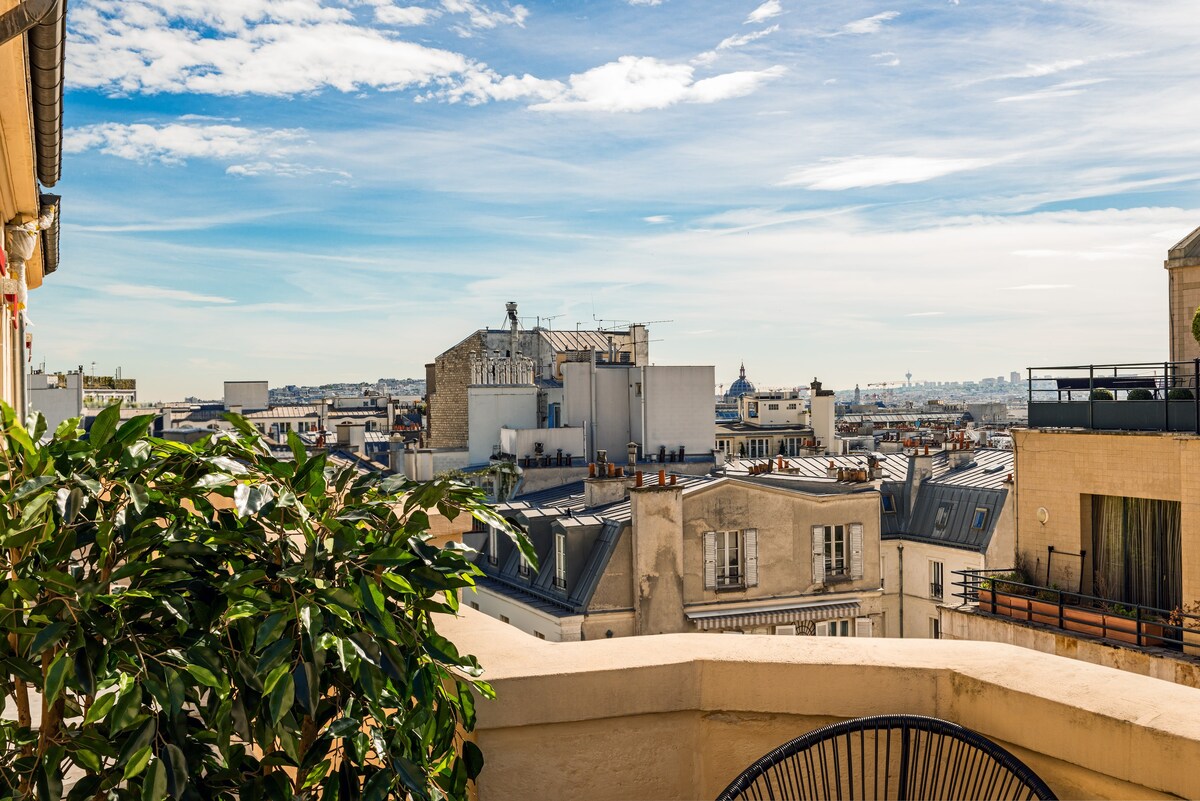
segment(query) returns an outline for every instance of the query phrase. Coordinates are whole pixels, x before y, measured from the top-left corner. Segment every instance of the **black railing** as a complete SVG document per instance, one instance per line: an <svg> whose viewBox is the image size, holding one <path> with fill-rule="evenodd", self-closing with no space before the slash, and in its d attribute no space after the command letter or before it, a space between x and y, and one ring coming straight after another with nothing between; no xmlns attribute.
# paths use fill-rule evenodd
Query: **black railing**
<svg viewBox="0 0 1200 801"><path fill-rule="evenodd" d="M967 604L974 604L978 612L1046 626L1142 648L1153 647L1179 651L1185 648L1200 654L1200 615L1180 608L1169 610L1134 604L1127 604L1101 597L1023 582L1014 577L1012 568L993 570L961 570L952 572L961 579L951 583L962 590L952 594Z"/></svg>
<svg viewBox="0 0 1200 801"><path fill-rule="evenodd" d="M930 583L930 598L940 600L943 598L943 587L942 583Z"/></svg>
<svg viewBox="0 0 1200 801"><path fill-rule="evenodd" d="M1192 432L1200 434L1200 359L1184 362L1135 363L1028 368L1028 400L1029 424L1033 427L1068 427L1098 430L1138 430Z"/></svg>

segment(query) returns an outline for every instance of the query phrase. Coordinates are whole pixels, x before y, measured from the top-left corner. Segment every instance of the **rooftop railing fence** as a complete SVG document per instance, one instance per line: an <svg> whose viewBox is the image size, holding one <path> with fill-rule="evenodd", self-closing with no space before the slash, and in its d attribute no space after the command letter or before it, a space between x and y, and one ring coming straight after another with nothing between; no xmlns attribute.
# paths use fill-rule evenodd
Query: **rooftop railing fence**
<svg viewBox="0 0 1200 801"><path fill-rule="evenodd" d="M1200 359L1182 362L1131 363L1027 368L1028 408L1029 426L1037 428L1081 428L1095 430L1125 430L1191 432L1200 434Z"/></svg>
<svg viewBox="0 0 1200 801"><path fill-rule="evenodd" d="M961 590L952 594L966 604L975 605L977 612L1046 626L1143 648L1160 648L1178 651L1200 649L1200 615L1193 608L1168 610L1135 604L1127 604L1110 599L1021 581L1013 568L1003 569L953 571L959 579L951 584Z"/></svg>

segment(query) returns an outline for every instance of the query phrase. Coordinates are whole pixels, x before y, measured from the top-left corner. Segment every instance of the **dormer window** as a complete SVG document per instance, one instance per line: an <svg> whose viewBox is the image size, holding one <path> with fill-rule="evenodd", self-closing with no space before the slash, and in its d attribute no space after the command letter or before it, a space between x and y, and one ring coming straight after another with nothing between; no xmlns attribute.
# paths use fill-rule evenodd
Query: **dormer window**
<svg viewBox="0 0 1200 801"><path fill-rule="evenodd" d="M554 558L555 566L554 587L559 590L566 591L566 538L565 533L560 533L555 534L555 543Z"/></svg>

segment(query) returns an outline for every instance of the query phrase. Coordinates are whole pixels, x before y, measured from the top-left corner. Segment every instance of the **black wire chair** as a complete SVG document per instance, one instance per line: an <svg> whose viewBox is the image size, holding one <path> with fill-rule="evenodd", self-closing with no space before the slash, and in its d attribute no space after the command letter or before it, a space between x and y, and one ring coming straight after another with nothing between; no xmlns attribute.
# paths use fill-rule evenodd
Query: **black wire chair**
<svg viewBox="0 0 1200 801"><path fill-rule="evenodd" d="M825 726L783 744L753 763L718 796L718 801L777 799L901 799L1057 799L1048 786L1031 770L1008 751L975 732L948 721L916 715L884 715L856 719Z"/></svg>

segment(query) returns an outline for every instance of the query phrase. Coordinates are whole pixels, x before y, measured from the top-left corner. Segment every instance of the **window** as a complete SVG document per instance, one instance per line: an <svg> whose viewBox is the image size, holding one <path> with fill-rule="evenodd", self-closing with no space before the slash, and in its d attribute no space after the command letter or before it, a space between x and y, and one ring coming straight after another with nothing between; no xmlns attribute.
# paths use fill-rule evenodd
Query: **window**
<svg viewBox="0 0 1200 801"><path fill-rule="evenodd" d="M751 458L772 456L769 438L750 438L747 443L748 447L748 454Z"/></svg>
<svg viewBox="0 0 1200 801"><path fill-rule="evenodd" d="M546 639L544 634L535 630L534 633L536 638L541 639L539 640L544 640Z"/></svg>
<svg viewBox="0 0 1200 801"><path fill-rule="evenodd" d="M504 615L500 615L499 618L501 622L506 624L510 623L510 619L506 616Z"/></svg>
<svg viewBox="0 0 1200 801"><path fill-rule="evenodd" d="M941 639L940 623L940 619L932 616L929 620L930 639Z"/></svg>
<svg viewBox="0 0 1200 801"><path fill-rule="evenodd" d="M929 598L936 600L943 600L943 562L930 560L929 565L930 584L929 593Z"/></svg>
<svg viewBox="0 0 1200 801"><path fill-rule="evenodd" d="M480 608L479 603L471 601L469 606L473 609L478 611Z"/></svg>
<svg viewBox="0 0 1200 801"><path fill-rule="evenodd" d="M555 573L553 582L556 589L565 591L566 587L566 561L565 557L566 543L566 535L560 532L555 534Z"/></svg>
<svg viewBox="0 0 1200 801"><path fill-rule="evenodd" d="M723 587L741 586L743 582L741 536L741 531L721 531L716 533L716 583L718 588Z"/></svg>
<svg viewBox="0 0 1200 801"><path fill-rule="evenodd" d="M786 635L795 636L797 633L797 626L793 624L791 625L780 625L774 627L774 635Z"/></svg>
<svg viewBox="0 0 1200 801"><path fill-rule="evenodd" d="M886 589L886 556L882 553L880 556L880 589Z"/></svg>
<svg viewBox="0 0 1200 801"><path fill-rule="evenodd" d="M893 494L888 492L882 493L882 509L885 514L895 514L896 510L895 498Z"/></svg>
<svg viewBox="0 0 1200 801"><path fill-rule="evenodd" d="M472 525L471 532L481 533L487 530L488 526L482 521L476 518L472 518Z"/></svg>
<svg viewBox="0 0 1200 801"><path fill-rule="evenodd" d="M989 510L985 507L976 507L972 519L972 530L980 530L985 527Z"/></svg>
<svg viewBox="0 0 1200 801"><path fill-rule="evenodd" d="M494 527L488 527L488 560L491 565L498 565L498 530Z"/></svg>
<svg viewBox="0 0 1200 801"><path fill-rule="evenodd" d="M798 408L796 403L790 403L786 406L788 410L795 410Z"/></svg>
<svg viewBox="0 0 1200 801"><path fill-rule="evenodd" d="M952 502L943 502L939 504L935 517L933 536L943 536L949 523L950 514L953 506Z"/></svg>
<svg viewBox="0 0 1200 801"><path fill-rule="evenodd" d="M779 408L779 404L775 403L771 404L768 404L768 410L777 411Z"/></svg>
<svg viewBox="0 0 1200 801"><path fill-rule="evenodd" d="M723 440L718 440L716 444L718 450L724 453L728 453L730 444L729 440Z"/></svg>
<svg viewBox="0 0 1200 801"><path fill-rule="evenodd" d="M824 527L824 545L825 575L836 577L847 576L847 568L845 526L841 525Z"/></svg>
<svg viewBox="0 0 1200 801"><path fill-rule="evenodd" d="M847 618L842 620L833 620L816 624L816 634L819 636L836 636L847 637L851 636L850 622Z"/></svg>
<svg viewBox="0 0 1200 801"><path fill-rule="evenodd" d="M523 553L519 557L518 570L518 574L523 577L528 577L530 574L530 564Z"/></svg>

